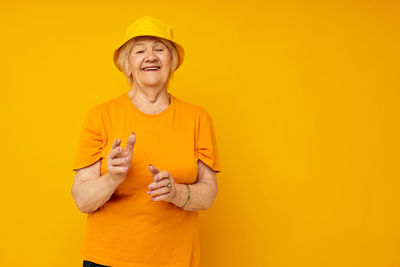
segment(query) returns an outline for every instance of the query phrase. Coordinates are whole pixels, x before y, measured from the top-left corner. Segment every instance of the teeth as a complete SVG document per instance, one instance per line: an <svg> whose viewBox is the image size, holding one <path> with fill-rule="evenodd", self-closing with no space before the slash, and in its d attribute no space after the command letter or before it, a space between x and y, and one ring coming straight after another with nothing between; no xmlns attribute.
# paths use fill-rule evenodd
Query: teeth
<svg viewBox="0 0 400 267"><path fill-rule="evenodd" d="M146 68L143 70L156 70L160 68L158 67L154 67L156 68Z"/></svg>

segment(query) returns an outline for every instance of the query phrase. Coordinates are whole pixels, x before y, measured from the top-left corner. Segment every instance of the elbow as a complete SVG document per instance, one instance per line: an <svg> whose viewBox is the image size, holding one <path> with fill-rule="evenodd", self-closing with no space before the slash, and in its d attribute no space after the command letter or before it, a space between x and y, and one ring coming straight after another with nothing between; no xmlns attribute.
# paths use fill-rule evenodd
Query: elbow
<svg viewBox="0 0 400 267"><path fill-rule="evenodd" d="M210 197L208 198L209 200L207 204L205 209L210 209L212 206L218 193L218 191L217 187L212 187L210 190Z"/></svg>
<svg viewBox="0 0 400 267"><path fill-rule="evenodd" d="M82 205L77 205L78 208L80 212L87 214L92 213L93 211L87 207Z"/></svg>
<svg viewBox="0 0 400 267"><path fill-rule="evenodd" d="M87 214L94 212L91 208L86 205L85 206L85 202L82 200L77 191L74 187L72 187L71 192L71 194L77 207L80 212Z"/></svg>
<svg viewBox="0 0 400 267"><path fill-rule="evenodd" d="M86 206L81 206L83 205L79 206L77 205L78 208L80 212L87 214L90 214L95 212L97 210Z"/></svg>
<svg viewBox="0 0 400 267"><path fill-rule="evenodd" d="M80 209L81 212L87 214L91 214L95 212L95 210L82 209L81 211Z"/></svg>
<svg viewBox="0 0 400 267"><path fill-rule="evenodd" d="M98 208L94 208L87 205L78 205L77 203L77 206L80 212L87 214L89 214L94 213L97 209Z"/></svg>
<svg viewBox="0 0 400 267"><path fill-rule="evenodd" d="M85 214L89 214L90 212L90 211L80 207L78 207L79 211Z"/></svg>

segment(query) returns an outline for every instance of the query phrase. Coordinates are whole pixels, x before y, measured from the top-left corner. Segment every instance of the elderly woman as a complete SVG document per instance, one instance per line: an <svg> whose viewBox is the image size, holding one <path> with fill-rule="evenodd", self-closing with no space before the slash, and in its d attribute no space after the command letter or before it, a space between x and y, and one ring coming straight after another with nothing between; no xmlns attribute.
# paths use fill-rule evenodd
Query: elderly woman
<svg viewBox="0 0 400 267"><path fill-rule="evenodd" d="M114 54L114 61L118 69L124 73L131 86L130 90L112 99L96 105L87 112L83 122L77 153L73 166L76 175L71 192L79 211L87 214L87 225L81 251L84 266L101 266L132 267L157 266L169 267L200 266L200 247L198 227L198 211L210 208L217 194L216 173L221 171L213 123L208 112L200 106L183 101L168 92L169 81L174 71L182 64L184 53L183 47L174 41L172 29L164 22L151 16L147 16L137 20L127 28L124 41Z"/></svg>

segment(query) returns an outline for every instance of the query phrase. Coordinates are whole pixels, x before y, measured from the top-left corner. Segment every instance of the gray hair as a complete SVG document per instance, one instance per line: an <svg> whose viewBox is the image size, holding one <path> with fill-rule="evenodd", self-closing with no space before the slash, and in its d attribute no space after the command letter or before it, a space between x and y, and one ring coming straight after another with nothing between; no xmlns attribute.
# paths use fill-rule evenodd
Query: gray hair
<svg viewBox="0 0 400 267"><path fill-rule="evenodd" d="M132 86L133 82L133 78L129 68L129 61L128 59L134 44L136 43L136 37L134 37L127 41L119 50L118 59L117 57L117 62L116 62L118 66L122 71L126 77L128 83ZM172 59L171 70L170 74L169 79L173 77L173 73L176 69L178 64L178 55L177 50L174 44L169 40L163 38L159 38L162 43L167 47L171 55Z"/></svg>

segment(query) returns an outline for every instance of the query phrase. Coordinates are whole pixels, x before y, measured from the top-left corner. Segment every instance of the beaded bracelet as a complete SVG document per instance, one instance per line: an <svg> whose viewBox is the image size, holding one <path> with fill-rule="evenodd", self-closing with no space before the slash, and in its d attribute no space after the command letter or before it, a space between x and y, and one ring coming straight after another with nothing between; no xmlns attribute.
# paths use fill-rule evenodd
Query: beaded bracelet
<svg viewBox="0 0 400 267"><path fill-rule="evenodd" d="M185 203L181 208L184 208L188 202L189 199L191 194L190 188L188 184L186 184L186 185L188 189L188 197Z"/></svg>

